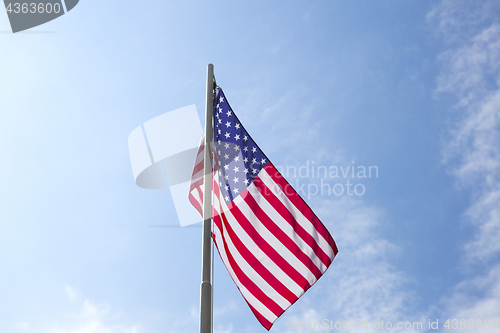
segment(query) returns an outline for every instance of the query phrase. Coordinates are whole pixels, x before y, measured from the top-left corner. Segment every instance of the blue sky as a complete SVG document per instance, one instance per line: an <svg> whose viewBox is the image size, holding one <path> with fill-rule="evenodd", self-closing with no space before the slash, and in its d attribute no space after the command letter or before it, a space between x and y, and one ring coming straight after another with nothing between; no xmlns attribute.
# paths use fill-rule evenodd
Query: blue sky
<svg viewBox="0 0 500 333"><path fill-rule="evenodd" d="M325 275L275 323L272 332L296 332L290 322L369 320L375 322L423 322L424 331L429 320L439 319L441 332L445 319L500 319L500 6L497 1L255 1L251 2L211 1L95 3L83 0L70 13L24 33L11 34L7 14L0 14L0 111L2 161L0 171L0 331L54 333L144 333L197 331L201 254L201 228L153 228L149 225L178 223L168 190L144 190L134 184L126 140L133 129L157 115L194 103L203 120L206 65L213 62L216 77L242 124L276 166L299 168L306 165L378 167L378 178L323 178L328 185L351 183L364 185L364 195L313 195L309 190L321 184L321 178L287 177L292 185L303 188L308 202L335 238L340 252ZM215 261L214 328L217 333L264 332L216 256Z"/></svg>

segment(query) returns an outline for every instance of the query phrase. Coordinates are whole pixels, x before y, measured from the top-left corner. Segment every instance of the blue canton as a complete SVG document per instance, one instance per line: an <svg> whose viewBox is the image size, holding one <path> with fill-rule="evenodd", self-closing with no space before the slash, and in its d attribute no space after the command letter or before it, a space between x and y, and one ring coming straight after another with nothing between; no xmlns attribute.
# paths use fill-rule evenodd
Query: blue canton
<svg viewBox="0 0 500 333"><path fill-rule="evenodd" d="M220 191L226 203L230 202L247 188L253 181L262 168L269 162L265 156L248 134L237 118L227 101L221 89L217 88L213 111L214 129L214 150L215 148L214 168L218 174Z"/></svg>

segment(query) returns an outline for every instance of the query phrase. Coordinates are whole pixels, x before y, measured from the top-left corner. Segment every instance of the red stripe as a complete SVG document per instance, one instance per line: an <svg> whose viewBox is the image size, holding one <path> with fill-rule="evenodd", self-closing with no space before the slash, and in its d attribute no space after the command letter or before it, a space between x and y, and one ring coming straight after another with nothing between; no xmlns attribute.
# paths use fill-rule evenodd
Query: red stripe
<svg viewBox="0 0 500 333"><path fill-rule="evenodd" d="M213 182L213 190L212 194L214 194L219 201L219 206L220 204L220 191L219 186L215 180ZM219 211L222 211L222 207L220 207Z"/></svg>
<svg viewBox="0 0 500 333"><path fill-rule="evenodd" d="M310 246L318 258L328 267L332 260L321 248L316 242L314 238L297 222L295 218L291 212L272 192L262 181L258 175L253 182L261 194L273 207L292 227L294 231L304 242ZM286 192L282 192L285 196L286 196ZM318 277L321 276L321 272Z"/></svg>
<svg viewBox="0 0 500 333"><path fill-rule="evenodd" d="M202 159L199 163L194 166L192 174L193 176L197 173L203 170L204 168L204 159Z"/></svg>
<svg viewBox="0 0 500 333"><path fill-rule="evenodd" d="M290 204L280 202L281 194L276 195L263 183L261 178L257 176L253 182L258 190L262 200L267 200L270 204L293 228L293 233L289 236L274 222L258 204L260 197L248 195L241 196L256 217L278 240L310 270L312 275L319 279L322 273L309 256L302 251L295 241L297 236L312 248L316 256L328 267L338 251L336 245L328 231L307 204L281 175L272 164L268 163L265 168L271 179L282 190ZM222 207L226 208L224 202L219 202L219 212L212 206L212 215L214 226L219 229L220 234L217 238L213 229L211 234L220 256L220 245L225 249L226 259L224 263L233 273L233 278L239 280L239 287L247 289L257 300L277 317L285 311L253 281L238 265L227 245L227 240L231 240L235 250L255 272L275 290L292 304L298 299L269 269L264 266L241 240L233 230L233 225L229 223ZM305 291L311 286L307 279L308 271L303 275L280 255L271 245L273 243L265 240L252 223L250 216L245 216L239 207L230 203L228 207L235 220L255 243L273 262ZM204 170L204 155L205 146L202 138L195 161L190 187L189 200L198 211L203 215L203 190L204 176L192 178ZM293 213L291 205L298 210L313 227L312 235L308 233L309 225L305 228L298 223ZM274 318L271 323L247 301L250 308L261 324L268 330L273 326ZM315 239L322 236L331 247L334 254L330 257L317 243ZM218 184L214 178L212 185L212 193L216 198L224 200ZM215 165L217 167L217 154L212 154ZM195 189L201 199L196 199L193 194Z"/></svg>
<svg viewBox="0 0 500 333"><path fill-rule="evenodd" d="M213 218L213 222L217 227L220 230L221 236L223 232L223 228L222 221L220 215L221 214L217 214L212 217ZM217 241L216 244L217 246Z"/></svg>
<svg viewBox="0 0 500 333"><path fill-rule="evenodd" d="M269 245L255 229L253 225L247 219L243 217L243 219L238 221L240 224L259 247L264 252L293 280L304 290L307 290L310 286L309 282L292 266L271 246ZM242 196L259 221L293 254L298 253L302 258L297 257L301 261L308 267L315 267L317 271L315 275L317 279L321 274L321 273L317 268L303 252L297 246L269 217L261 208L250 194L242 195Z"/></svg>
<svg viewBox="0 0 500 333"><path fill-rule="evenodd" d="M275 277L253 254L238 237L229 223L227 223L226 228L228 234L237 250L246 262L275 290L292 304L298 297L294 294ZM237 206L231 205L230 211L239 223L250 224L246 218L241 212ZM253 240L257 233L254 229L252 234L248 234ZM262 250L259 243L258 247ZM266 243L268 247L270 246Z"/></svg>
<svg viewBox="0 0 500 333"><path fill-rule="evenodd" d="M212 180L212 184L213 194L214 194L218 197L219 197L220 191L219 186L216 180L214 179Z"/></svg>
<svg viewBox="0 0 500 333"><path fill-rule="evenodd" d="M203 196L203 192L201 188L199 187L196 188L196 189L198 192L198 196L199 194L201 204L203 204L203 200L204 200Z"/></svg>
<svg viewBox="0 0 500 333"><path fill-rule="evenodd" d="M263 316L247 301L247 303L254 314L258 320L262 325L262 326L268 330L272 327L273 323L270 322ZM283 311L278 317L285 311L283 309ZM246 299L245 300L246 302Z"/></svg>
<svg viewBox="0 0 500 333"><path fill-rule="evenodd" d="M273 324L273 323L270 322L253 307L242 294L242 295L252 311L260 323L268 330L270 329ZM216 235L212 232L212 237L214 241L215 245L220 257L222 258L217 240L216 239ZM221 220L219 216L217 216L214 220L214 221L217 225L221 225ZM230 275L234 282L237 287L238 285L231 275ZM223 241L222 244L226 244ZM284 309L283 311L280 315L285 311ZM219 230L221 230L220 227ZM240 292L241 294L241 289Z"/></svg>
<svg viewBox="0 0 500 333"><path fill-rule="evenodd" d="M190 192L189 197L189 199L191 203L198 211L202 215L203 215L201 206L200 204L192 194Z"/></svg>
<svg viewBox="0 0 500 333"><path fill-rule="evenodd" d="M190 185L190 191L191 191L197 187L201 186L203 184L203 180L205 179L201 178L200 179L194 182Z"/></svg>
<svg viewBox="0 0 500 333"><path fill-rule="evenodd" d="M328 231L321 221L317 217L309 206L305 202L300 196L272 164L269 162L264 168L274 182L279 186L281 190L294 205L313 225L318 232L328 243L332 248L335 255L339 252L333 239Z"/></svg>
<svg viewBox="0 0 500 333"><path fill-rule="evenodd" d="M314 263L309 256L302 251L295 241L270 219L267 215L261 208L254 199L251 208L253 212L257 215L259 219L265 226L275 237L281 241L283 245L305 265L318 280L321 275L321 271ZM253 183L257 188L260 192L259 186L263 188L262 191L271 192L260 179L259 177L256 177Z"/></svg>
<svg viewBox="0 0 500 333"><path fill-rule="evenodd" d="M205 144L204 140L205 136L203 135L200 142L199 148L197 152L197 156L201 154L200 153L204 151Z"/></svg>
<svg viewBox="0 0 500 333"><path fill-rule="evenodd" d="M274 314L277 316L283 312L283 309L278 305L259 288L241 269L237 264L227 246L224 234L221 228L221 233L222 243L224 247L229 263L234 273L242 285L256 298L267 308ZM219 215L222 219L222 224L227 227L227 220L224 213Z"/></svg>

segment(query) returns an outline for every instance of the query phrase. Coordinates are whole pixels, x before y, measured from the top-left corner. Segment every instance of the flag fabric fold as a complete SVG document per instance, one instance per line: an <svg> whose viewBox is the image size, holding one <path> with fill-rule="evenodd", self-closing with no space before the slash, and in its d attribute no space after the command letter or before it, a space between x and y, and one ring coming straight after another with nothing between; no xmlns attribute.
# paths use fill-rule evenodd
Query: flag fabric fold
<svg viewBox="0 0 500 333"><path fill-rule="evenodd" d="M230 275L252 311L263 326L269 330L277 318L306 292L325 272L338 252L335 242L326 228L306 203L288 183L260 149L243 127L231 108L220 88L217 88L213 109L213 140L211 144L213 162L212 203L212 237L221 258ZM203 211L203 186L204 138L202 138L194 166L188 198L201 215Z"/></svg>

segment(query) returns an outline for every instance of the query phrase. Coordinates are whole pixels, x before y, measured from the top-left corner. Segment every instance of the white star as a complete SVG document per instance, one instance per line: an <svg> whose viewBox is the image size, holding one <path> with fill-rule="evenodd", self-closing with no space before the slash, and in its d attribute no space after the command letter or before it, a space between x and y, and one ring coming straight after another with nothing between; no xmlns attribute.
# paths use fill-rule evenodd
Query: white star
<svg viewBox="0 0 500 333"><path fill-rule="evenodd" d="M239 167L237 167L235 166L233 170L235 172L239 172Z"/></svg>
<svg viewBox="0 0 500 333"><path fill-rule="evenodd" d="M219 185L219 186L223 186L221 185L223 184L220 180Z"/></svg>
<svg viewBox="0 0 500 333"><path fill-rule="evenodd" d="M253 158L252 160L252 164L253 164L257 163L256 158Z"/></svg>
<svg viewBox="0 0 500 333"><path fill-rule="evenodd" d="M219 175L222 175L222 170L218 170Z"/></svg>
<svg viewBox="0 0 500 333"><path fill-rule="evenodd" d="M240 149L239 145L235 144L234 149L235 151L239 151Z"/></svg>
<svg viewBox="0 0 500 333"><path fill-rule="evenodd" d="M230 146L229 143L225 143L224 145L226 149L229 149Z"/></svg>
<svg viewBox="0 0 500 333"><path fill-rule="evenodd" d="M240 139L240 135L236 134L235 137L236 140L239 140Z"/></svg>
<svg viewBox="0 0 500 333"><path fill-rule="evenodd" d="M240 124L238 122L235 126L236 129L239 129L240 128Z"/></svg>
<svg viewBox="0 0 500 333"><path fill-rule="evenodd" d="M221 119L218 119L218 122L219 124L223 122L222 121Z"/></svg>
<svg viewBox="0 0 500 333"><path fill-rule="evenodd" d="M236 177L234 177L233 181L234 183L238 183L239 181L240 180Z"/></svg>
<svg viewBox="0 0 500 333"><path fill-rule="evenodd" d="M230 169L229 168L229 167L226 163L224 166L225 171L226 170Z"/></svg>
<svg viewBox="0 0 500 333"><path fill-rule="evenodd" d="M225 125L227 126L227 128L231 127L231 124L228 120Z"/></svg>
<svg viewBox="0 0 500 333"><path fill-rule="evenodd" d="M218 103L222 103L224 101L224 97L220 97L220 101L219 99L220 102Z"/></svg>
<svg viewBox="0 0 500 333"><path fill-rule="evenodd" d="M225 180L229 180L229 176L227 175L225 175L224 178ZM227 191L227 188L226 189Z"/></svg>
<svg viewBox="0 0 500 333"><path fill-rule="evenodd" d="M252 172L254 174L258 173L257 172L257 169L253 169Z"/></svg>
<svg viewBox="0 0 500 333"><path fill-rule="evenodd" d="M248 185L249 184L249 180L247 179L244 180L245 185Z"/></svg>
<svg viewBox="0 0 500 333"><path fill-rule="evenodd" d="M228 116L231 116L232 112L229 110L227 113Z"/></svg>
<svg viewBox="0 0 500 333"><path fill-rule="evenodd" d="M248 147L246 145L244 148L245 153L246 152L248 151Z"/></svg>
<svg viewBox="0 0 500 333"><path fill-rule="evenodd" d="M221 153L221 151L219 149L218 152L219 156Z"/></svg>
<svg viewBox="0 0 500 333"><path fill-rule="evenodd" d="M225 187L226 192L227 191L229 190L229 186L227 184Z"/></svg>
<svg viewBox="0 0 500 333"><path fill-rule="evenodd" d="M218 143L220 146L222 143L222 142L219 138ZM220 131L220 130L219 129L219 131Z"/></svg>
<svg viewBox="0 0 500 333"><path fill-rule="evenodd" d="M266 163L266 159L263 158L261 161L261 165L262 164Z"/></svg>
<svg viewBox="0 0 500 333"><path fill-rule="evenodd" d="M227 196L225 196L225 200L228 201L229 201L229 197Z"/></svg>
<svg viewBox="0 0 500 333"><path fill-rule="evenodd" d="M227 131L225 134L226 139L227 138L231 137L230 136L230 135Z"/></svg>
<svg viewBox="0 0 500 333"><path fill-rule="evenodd" d="M240 157L239 156L239 155L235 157L234 160L236 162L238 162Z"/></svg>
<svg viewBox="0 0 500 333"><path fill-rule="evenodd" d="M227 159L229 159L229 155L228 154L224 154L224 158Z"/></svg>
<svg viewBox="0 0 500 333"><path fill-rule="evenodd" d="M254 153L257 151L256 147L253 147L252 150L253 154Z"/></svg>
<svg viewBox="0 0 500 333"><path fill-rule="evenodd" d="M247 163L248 162L248 158L246 156L244 159L244 163Z"/></svg>
<svg viewBox="0 0 500 333"><path fill-rule="evenodd" d="M233 191L235 194L239 192L240 191L236 188L234 188Z"/></svg>
<svg viewBox="0 0 500 333"><path fill-rule="evenodd" d="M248 169L246 167L244 170L245 175L246 174L248 173Z"/></svg>
<svg viewBox="0 0 500 333"><path fill-rule="evenodd" d="M218 164L221 165L221 161L218 161Z"/></svg>
<svg viewBox="0 0 500 333"><path fill-rule="evenodd" d="M219 128L218 130L218 134L221 134L221 130Z"/></svg>
<svg viewBox="0 0 500 333"><path fill-rule="evenodd" d="M247 139L249 138L245 135L243 139L245 141L249 140Z"/></svg>

